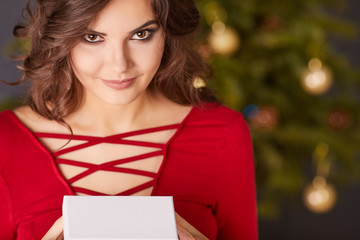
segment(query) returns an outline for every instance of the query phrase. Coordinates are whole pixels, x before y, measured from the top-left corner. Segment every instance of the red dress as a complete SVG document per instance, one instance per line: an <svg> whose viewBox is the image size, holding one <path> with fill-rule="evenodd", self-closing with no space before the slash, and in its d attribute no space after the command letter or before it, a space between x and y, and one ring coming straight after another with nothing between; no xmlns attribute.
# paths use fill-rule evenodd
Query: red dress
<svg viewBox="0 0 360 240"><path fill-rule="evenodd" d="M121 161L136 161L136 159L122 159L100 166L88 165L84 166L87 170L72 179L66 180L61 174L57 166L59 162L75 165L81 163L61 158L62 150L54 153L49 152L39 141L37 137L69 138L65 135L41 133L34 133L27 129L9 109L0 114L0 239L39 240L61 215L62 201L64 195L74 195L77 191L93 195L101 194L87 189L75 189L71 186L72 182L100 169L108 171L128 171L133 174L153 176L153 180L117 195L129 195L144 188L153 187L152 196L173 196L176 211L191 224L210 239L241 240L253 240L258 238L257 231L256 201L253 154L250 135L245 122L241 114L222 106L205 109L194 107L181 124L177 124L115 135L104 138L77 136L73 137L89 141L79 148L103 142L123 142L122 137L147 132L153 132L163 129L175 128L176 132L166 145L138 142L124 144L133 144L148 145L160 149L150 154L160 154L164 156L160 170L156 173L150 173L145 171L124 169L115 167Z"/></svg>

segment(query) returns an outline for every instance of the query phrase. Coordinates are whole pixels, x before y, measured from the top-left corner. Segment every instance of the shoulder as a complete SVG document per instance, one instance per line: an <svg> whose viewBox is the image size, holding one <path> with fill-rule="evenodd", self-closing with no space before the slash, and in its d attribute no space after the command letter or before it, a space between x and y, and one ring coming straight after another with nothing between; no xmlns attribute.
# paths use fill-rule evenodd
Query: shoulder
<svg viewBox="0 0 360 240"><path fill-rule="evenodd" d="M0 126L5 124L9 122L11 122L11 114L12 114L11 110L5 110L1 112L0 113Z"/></svg>
<svg viewBox="0 0 360 240"><path fill-rule="evenodd" d="M0 113L0 131L2 136L3 136L8 132L12 130L16 129L19 127L19 123L18 119L12 110L8 109L1 112Z"/></svg>
<svg viewBox="0 0 360 240"><path fill-rule="evenodd" d="M14 110L10 110L10 109L0 112L0 125L1 139L0 137L1 144L3 144L10 141L10 139L16 139L22 135L21 133L27 131L27 128L19 117L19 115L23 116L18 112L23 111L24 107L21 107Z"/></svg>
<svg viewBox="0 0 360 240"><path fill-rule="evenodd" d="M238 144L243 146L251 144L251 140L252 138L250 130L241 112L239 112L222 105L216 105L206 106L206 108L201 108L196 110L197 118L199 122L199 127L207 131L212 133L218 140L221 148L235 144L235 148Z"/></svg>
<svg viewBox="0 0 360 240"><path fill-rule="evenodd" d="M186 138L186 141L197 142L197 144L203 143L208 150L210 145L212 150L220 149L227 145L231 141L237 142L248 141L251 139L251 135L248 126L241 113L219 104L206 104L206 105L194 107L185 120L181 133L177 138Z"/></svg>
<svg viewBox="0 0 360 240"><path fill-rule="evenodd" d="M59 129L63 130L63 128L61 125L54 121L49 120L35 112L28 106L22 106L13 110L13 113L21 124L22 124L28 129L32 132L51 132L55 131Z"/></svg>
<svg viewBox="0 0 360 240"><path fill-rule="evenodd" d="M194 107L194 109L191 115L189 120L196 122L196 121L201 122L206 125L216 125L221 126L227 128L233 128L235 125L240 126L247 128L247 125L241 113L223 105L217 104L204 104L206 105L198 106Z"/></svg>
<svg viewBox="0 0 360 240"><path fill-rule="evenodd" d="M18 151L20 146L21 148L24 147L18 143L25 141L27 134L27 130L25 126L21 123L12 110L5 110L0 113L0 148L1 156L0 158L1 162L1 166L6 160L6 156L9 156Z"/></svg>
<svg viewBox="0 0 360 240"><path fill-rule="evenodd" d="M13 113L19 121L23 123L23 124L28 127L33 125L32 124L35 122L38 122L42 120L40 115L39 115L32 110L29 106L22 106L13 110Z"/></svg>

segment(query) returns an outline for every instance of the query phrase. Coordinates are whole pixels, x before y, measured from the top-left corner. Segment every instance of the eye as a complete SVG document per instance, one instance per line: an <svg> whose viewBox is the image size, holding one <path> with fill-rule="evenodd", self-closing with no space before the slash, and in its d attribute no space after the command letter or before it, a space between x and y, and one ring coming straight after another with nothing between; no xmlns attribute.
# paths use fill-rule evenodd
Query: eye
<svg viewBox="0 0 360 240"><path fill-rule="evenodd" d="M91 43L95 43L103 41L103 38L100 36L96 34L87 34L83 36L85 37L84 38L87 42Z"/></svg>
<svg viewBox="0 0 360 240"><path fill-rule="evenodd" d="M153 30L141 30L143 31L136 32L132 37L133 40L144 40L150 38L152 34L155 31Z"/></svg>

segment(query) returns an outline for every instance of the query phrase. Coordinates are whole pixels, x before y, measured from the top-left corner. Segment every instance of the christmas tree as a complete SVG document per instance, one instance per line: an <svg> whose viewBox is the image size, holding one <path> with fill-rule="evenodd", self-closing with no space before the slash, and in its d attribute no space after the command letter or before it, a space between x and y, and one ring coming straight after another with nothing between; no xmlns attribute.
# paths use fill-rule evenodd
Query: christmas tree
<svg viewBox="0 0 360 240"><path fill-rule="evenodd" d="M351 24L335 17L330 13L346 8L346 2L339 0L269 0L265 1L255 0L197 0L197 4L203 17L199 38L198 51L214 69L214 73L208 84L217 91L219 97L225 104L243 113L252 132L254 146L258 196L258 208L260 217L276 217L279 213L279 207L283 201L298 199L301 193L304 197L304 203L310 210L320 213L328 211L333 207L336 201L336 186L358 180L360 169L358 161L360 157L360 128L358 122L360 118L359 103L360 75L333 46L332 38L339 36L344 37L352 37L356 35L356 28Z"/></svg>
<svg viewBox="0 0 360 240"><path fill-rule="evenodd" d="M358 110L360 91L360 73L351 66L345 57L335 51L331 39L338 36L345 37L354 37L357 31L353 25L336 18L329 13L346 8L346 2L341 0L262 0L196 0L202 16L201 28L197 37L197 49L213 68L215 73L207 83L214 89L224 104L244 114L253 136L258 194L258 208L260 217L273 217L278 215L281 203L290 199L298 199L300 194L304 194L304 204L315 213L329 211L336 201L336 187L351 181L359 181L360 167L358 161L360 157L360 128L359 124L360 114ZM8 47L8 54L19 55L27 51L29 44L28 40L12 42ZM1 103L0 109L12 108L20 102L10 100ZM195 82L200 89L205 82L198 78Z"/></svg>

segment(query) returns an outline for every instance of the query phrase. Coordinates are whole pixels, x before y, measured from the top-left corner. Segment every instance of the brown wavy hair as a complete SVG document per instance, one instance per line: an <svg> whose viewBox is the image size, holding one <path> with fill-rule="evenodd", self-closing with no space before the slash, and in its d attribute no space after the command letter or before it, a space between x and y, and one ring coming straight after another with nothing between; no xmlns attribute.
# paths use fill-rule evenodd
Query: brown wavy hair
<svg viewBox="0 0 360 240"><path fill-rule="evenodd" d="M73 72L70 59L70 51L80 40L92 20L111 0L38 0L33 5L31 0L27 0L25 9L28 15L28 23L15 26L14 34L17 38L31 38L31 47L29 53L24 58L22 69L25 71L22 79L27 78L32 82L32 86L28 94L26 103L36 112L49 119L64 123L63 118L76 110L82 99L82 86ZM195 88L193 84L194 78L209 73L209 68L191 44L191 37L198 27L200 18L199 13L193 0L151 0L154 13L165 34L165 47L163 57L158 71L149 87L159 91L170 100L183 105L195 105L205 102L216 102L216 99L210 90L206 87L199 89Z"/></svg>

